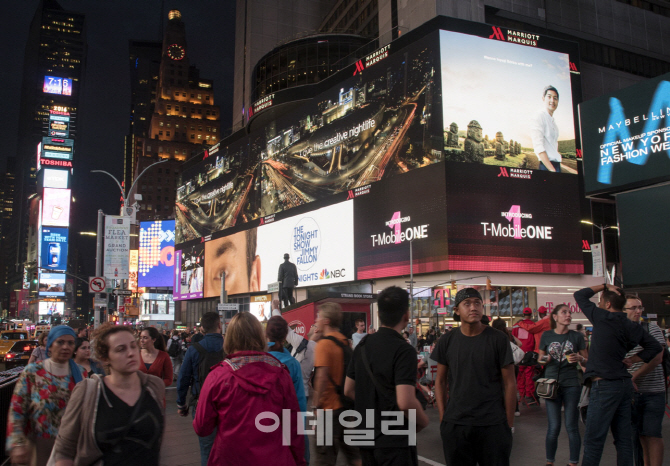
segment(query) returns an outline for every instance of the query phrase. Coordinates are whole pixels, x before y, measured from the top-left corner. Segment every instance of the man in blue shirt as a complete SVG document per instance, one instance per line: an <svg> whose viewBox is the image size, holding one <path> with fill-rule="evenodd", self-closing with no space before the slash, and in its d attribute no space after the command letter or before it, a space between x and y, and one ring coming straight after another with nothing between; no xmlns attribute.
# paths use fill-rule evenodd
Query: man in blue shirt
<svg viewBox="0 0 670 466"><path fill-rule="evenodd" d="M662 349L658 342L643 330L641 326L629 320L623 310L626 300L620 289L606 284L583 289L574 293L577 304L593 326L591 342L585 376L586 383L591 385L590 399L585 431L583 460L582 466L599 466L608 431L611 427L617 452L617 465L633 465L633 452L631 418L631 405L633 388L631 376L626 367L641 361L650 362ZM631 357L626 359L627 351L638 345L642 346L642 351ZM598 307L590 300L597 292L602 292Z"/></svg>
<svg viewBox="0 0 670 466"><path fill-rule="evenodd" d="M197 405L197 399L200 393L201 383L198 376L199 372L200 354L195 346L191 345L186 352L182 364L178 377L177 386L177 398L178 414L182 416L188 416L189 407L186 402L189 387L190 385L193 398L193 415L194 417ZM223 341L222 328L220 318L217 312L210 311L205 313L201 318L201 329L205 334L204 338L198 342L208 353L213 352L222 352L223 348ZM208 461L209 456L216 434L216 428L211 435L204 437L199 437L201 456L201 466L206 466Z"/></svg>

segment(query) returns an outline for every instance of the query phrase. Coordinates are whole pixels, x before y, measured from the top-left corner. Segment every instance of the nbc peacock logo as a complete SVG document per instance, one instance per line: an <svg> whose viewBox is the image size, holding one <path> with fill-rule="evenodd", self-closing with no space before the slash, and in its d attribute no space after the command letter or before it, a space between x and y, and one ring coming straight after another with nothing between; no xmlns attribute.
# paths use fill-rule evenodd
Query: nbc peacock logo
<svg viewBox="0 0 670 466"><path fill-rule="evenodd" d="M319 278L321 280L325 279L329 279L331 278L331 274L327 269L323 269L320 273Z"/></svg>

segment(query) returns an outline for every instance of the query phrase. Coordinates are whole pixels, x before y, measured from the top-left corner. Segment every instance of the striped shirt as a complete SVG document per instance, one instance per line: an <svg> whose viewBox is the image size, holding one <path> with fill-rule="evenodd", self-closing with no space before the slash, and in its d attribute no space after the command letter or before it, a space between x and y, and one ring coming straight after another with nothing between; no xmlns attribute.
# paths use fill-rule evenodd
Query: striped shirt
<svg viewBox="0 0 670 466"><path fill-rule="evenodd" d="M665 383L662 362L644 376L640 377L636 380L636 384L640 393L656 393L665 391ZM665 348L666 344L662 331L657 325L653 323L643 324L643 329L649 333L653 337ZM631 357L642 350L642 346L637 346L626 354L626 358ZM639 362L631 366L628 371L632 374L640 368L645 363Z"/></svg>

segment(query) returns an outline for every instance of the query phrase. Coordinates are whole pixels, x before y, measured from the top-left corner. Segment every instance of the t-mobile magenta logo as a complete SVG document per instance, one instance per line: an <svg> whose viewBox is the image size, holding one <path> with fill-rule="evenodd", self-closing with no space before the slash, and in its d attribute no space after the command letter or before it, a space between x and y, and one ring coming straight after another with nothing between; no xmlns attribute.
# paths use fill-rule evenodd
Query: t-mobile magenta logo
<svg viewBox="0 0 670 466"><path fill-rule="evenodd" d="M513 225L503 225L499 223L480 222L483 226L483 231L484 235L507 237L518 239L530 238L531 239L541 239L552 240L552 226L536 226L532 225L522 228L522 219L533 219L532 213L522 213L520 205L512 205L508 211L501 212L501 216L506 218Z"/></svg>
<svg viewBox="0 0 670 466"><path fill-rule="evenodd" d="M411 216L402 216L401 212L397 211L393 215L390 220L385 222L385 225L391 229L392 233L384 233L371 235L373 247L382 245L397 244L407 241L411 241L415 239L422 239L428 237L428 224L413 226L409 226L403 230L402 224L411 221Z"/></svg>

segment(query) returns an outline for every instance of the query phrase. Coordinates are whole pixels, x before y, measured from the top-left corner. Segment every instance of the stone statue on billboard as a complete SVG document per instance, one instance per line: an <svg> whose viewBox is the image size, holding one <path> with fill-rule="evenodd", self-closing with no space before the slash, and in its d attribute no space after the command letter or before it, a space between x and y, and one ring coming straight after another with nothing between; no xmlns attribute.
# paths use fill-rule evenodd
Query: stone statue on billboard
<svg viewBox="0 0 670 466"><path fill-rule="evenodd" d="M467 137L464 144L464 157L466 162L477 163L483 163L484 157L484 145L481 125L476 120L472 120L467 127Z"/></svg>
<svg viewBox="0 0 670 466"><path fill-rule="evenodd" d="M521 154L521 146L519 142L518 141L515 143L516 149L516 154Z"/></svg>
<svg viewBox="0 0 670 466"><path fill-rule="evenodd" d="M515 156L516 155L515 148L515 142L511 139L510 138L509 145L509 153L511 156Z"/></svg>
<svg viewBox="0 0 670 466"><path fill-rule="evenodd" d="M448 132L446 132L446 147L459 147L458 126L455 122L452 122Z"/></svg>
<svg viewBox="0 0 670 466"><path fill-rule="evenodd" d="M506 151L505 149L506 141L504 141L502 132L498 132L496 133L495 156L496 160L505 160L505 155Z"/></svg>

